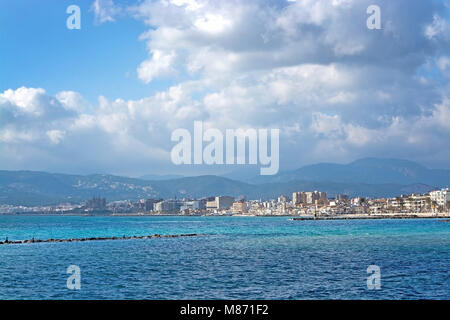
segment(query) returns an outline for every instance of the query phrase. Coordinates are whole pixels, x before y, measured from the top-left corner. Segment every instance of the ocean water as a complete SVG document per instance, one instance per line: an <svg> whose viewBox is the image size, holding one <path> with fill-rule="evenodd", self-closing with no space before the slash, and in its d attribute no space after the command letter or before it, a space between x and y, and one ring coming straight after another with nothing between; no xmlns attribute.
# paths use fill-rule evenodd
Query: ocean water
<svg viewBox="0 0 450 320"><path fill-rule="evenodd" d="M11 245L0 245L0 299L450 299L450 223L432 219L415 220L292 221L285 217L101 217L0 216L0 240L7 236L10 240L109 236L199 233L199 237L56 243L42 243ZM81 290L69 290L65 285L69 276L66 272L68 265L78 265L81 270ZM366 282L368 265L380 266L381 290L368 290Z"/></svg>

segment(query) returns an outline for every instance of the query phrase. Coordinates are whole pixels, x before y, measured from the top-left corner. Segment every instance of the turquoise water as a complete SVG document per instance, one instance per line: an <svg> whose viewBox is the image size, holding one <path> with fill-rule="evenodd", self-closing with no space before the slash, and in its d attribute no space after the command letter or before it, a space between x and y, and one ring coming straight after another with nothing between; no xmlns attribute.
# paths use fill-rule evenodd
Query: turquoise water
<svg viewBox="0 0 450 320"><path fill-rule="evenodd" d="M0 216L0 239L20 240L33 238L71 238L134 235L200 233L200 237L57 243L42 243L0 246L0 299L450 299L450 223L433 219L413 220L291 221L285 217L97 217ZM81 290L69 290L66 286L68 265L78 265L81 270ZM378 265L381 270L381 290L368 290L366 282L368 275L366 271L369 265Z"/></svg>

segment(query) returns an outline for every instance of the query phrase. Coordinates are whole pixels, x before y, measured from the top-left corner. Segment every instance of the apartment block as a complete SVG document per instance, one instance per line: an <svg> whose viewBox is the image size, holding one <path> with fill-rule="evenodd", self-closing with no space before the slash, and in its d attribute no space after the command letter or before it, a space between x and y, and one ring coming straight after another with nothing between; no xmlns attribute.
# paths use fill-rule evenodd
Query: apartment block
<svg viewBox="0 0 450 320"><path fill-rule="evenodd" d="M450 189L446 188L444 189L432 191L430 193L429 192L431 201L436 203L439 206L446 207L447 202L449 202L450 200Z"/></svg>
<svg viewBox="0 0 450 320"><path fill-rule="evenodd" d="M229 196L219 196L215 198L216 206L217 209L228 209L232 207L234 200L234 198Z"/></svg>

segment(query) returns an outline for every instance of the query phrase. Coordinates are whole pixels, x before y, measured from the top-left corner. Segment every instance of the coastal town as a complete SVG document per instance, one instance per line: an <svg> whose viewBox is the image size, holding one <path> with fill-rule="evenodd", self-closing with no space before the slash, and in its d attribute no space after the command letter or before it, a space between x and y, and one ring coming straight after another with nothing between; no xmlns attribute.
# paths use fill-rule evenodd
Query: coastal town
<svg viewBox="0 0 450 320"><path fill-rule="evenodd" d="M105 198L95 197L79 204L64 203L59 205L30 207L22 206L0 205L0 214L35 214L74 215L202 215L221 216L225 215L248 216L296 216L323 217L355 217L380 217L385 216L418 217L450 216L450 188L445 188L422 194L412 194L389 198L350 197L344 194L338 194L328 198L326 191L302 191L294 192L290 195L280 195L277 199L265 200L250 200L242 196L236 198L226 195L206 197L199 199L141 199L136 201L126 200L107 202Z"/></svg>

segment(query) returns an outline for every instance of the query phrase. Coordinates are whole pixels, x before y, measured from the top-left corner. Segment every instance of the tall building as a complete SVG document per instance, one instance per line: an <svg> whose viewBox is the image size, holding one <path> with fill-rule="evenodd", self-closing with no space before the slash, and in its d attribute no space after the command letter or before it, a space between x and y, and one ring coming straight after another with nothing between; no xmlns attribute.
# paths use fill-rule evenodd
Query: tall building
<svg viewBox="0 0 450 320"><path fill-rule="evenodd" d="M239 202L234 202L232 206L232 213L238 213L242 214L243 213L247 213L248 211L248 207L246 202L242 201L237 201Z"/></svg>
<svg viewBox="0 0 450 320"><path fill-rule="evenodd" d="M432 191L430 193L429 192L431 201L435 201L438 206L446 207L448 201L450 201L450 189L446 188L444 189Z"/></svg>
<svg viewBox="0 0 450 320"><path fill-rule="evenodd" d="M154 206L154 204L162 201L162 199L146 199L145 202L145 210L148 211L149 211L153 210Z"/></svg>
<svg viewBox="0 0 450 320"><path fill-rule="evenodd" d="M104 210L106 207L106 198L94 197L92 199L87 202L86 207L87 208L95 210Z"/></svg>
<svg viewBox="0 0 450 320"><path fill-rule="evenodd" d="M215 200L211 200L213 201L207 201L206 204L206 209L210 209L209 210L213 209L217 209L217 204Z"/></svg>
<svg viewBox="0 0 450 320"><path fill-rule="evenodd" d="M306 192L306 203L309 204L326 204L327 200L327 197L326 192L314 191L312 192Z"/></svg>
<svg viewBox="0 0 450 320"><path fill-rule="evenodd" d="M216 208L219 209L229 209L233 205L234 199L233 197L227 196L219 196L215 198L216 204Z"/></svg>
<svg viewBox="0 0 450 320"><path fill-rule="evenodd" d="M189 201L184 201L182 206L181 206L180 210L189 210L193 211L198 210L206 208L205 207L203 202L199 200L187 200Z"/></svg>
<svg viewBox="0 0 450 320"><path fill-rule="evenodd" d="M298 205L299 204L306 204L306 196L305 192L294 192L292 195L292 202L294 206Z"/></svg>
<svg viewBox="0 0 450 320"><path fill-rule="evenodd" d="M316 199L316 196L314 192L305 192L306 198L306 203L309 204L313 204L315 199Z"/></svg>
<svg viewBox="0 0 450 320"><path fill-rule="evenodd" d="M164 200L154 204L154 211L168 213L175 213L179 212L181 207L183 203L181 201L175 200Z"/></svg>
<svg viewBox="0 0 450 320"><path fill-rule="evenodd" d="M314 191L312 192L294 192L293 195L293 205L295 206L299 204L319 204L326 205L327 203L327 196L326 192Z"/></svg>
<svg viewBox="0 0 450 320"><path fill-rule="evenodd" d="M318 192L319 196L320 197L316 200L318 200L318 204L325 205L325 207L328 203L327 194L326 192Z"/></svg>

